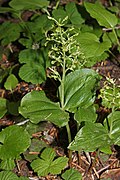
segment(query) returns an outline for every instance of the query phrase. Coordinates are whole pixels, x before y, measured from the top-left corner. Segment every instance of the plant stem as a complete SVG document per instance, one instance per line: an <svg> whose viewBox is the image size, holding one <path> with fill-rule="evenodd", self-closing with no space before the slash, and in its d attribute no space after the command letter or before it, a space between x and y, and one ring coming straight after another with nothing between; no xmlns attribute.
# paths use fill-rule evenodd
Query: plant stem
<svg viewBox="0 0 120 180"><path fill-rule="evenodd" d="M63 68L63 72L61 84L61 106L63 110L64 107L64 88L65 74L65 59L64 57Z"/></svg>
<svg viewBox="0 0 120 180"><path fill-rule="evenodd" d="M118 46L120 46L120 43L115 30L113 27L112 30L116 39Z"/></svg>
<svg viewBox="0 0 120 180"><path fill-rule="evenodd" d="M69 124L69 122L66 126L68 137L68 141L70 145L71 142L71 134ZM69 158L69 164L71 168L72 156L72 150L68 150Z"/></svg>
<svg viewBox="0 0 120 180"><path fill-rule="evenodd" d="M65 65L66 61L65 60L65 52L63 52L63 71L61 83L61 90L60 88L61 92L61 107L63 110L64 106L64 89L65 91L64 87L65 79L66 70L65 67L66 69ZM71 141L71 134L70 130L69 123L67 123L66 127L68 138L69 145ZM70 150L68 151L69 157L69 163L71 167L72 157L72 151Z"/></svg>

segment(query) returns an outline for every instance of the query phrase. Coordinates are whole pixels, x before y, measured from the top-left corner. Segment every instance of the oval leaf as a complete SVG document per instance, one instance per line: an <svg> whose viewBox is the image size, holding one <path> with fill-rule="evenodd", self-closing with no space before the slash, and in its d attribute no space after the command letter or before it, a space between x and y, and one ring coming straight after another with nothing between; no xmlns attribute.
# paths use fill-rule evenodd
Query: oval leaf
<svg viewBox="0 0 120 180"><path fill-rule="evenodd" d="M84 4L86 9L90 14L92 17L96 19L101 26L105 26L107 28L111 28L115 27L118 22L118 20L116 16L105 9L102 5L98 4L94 4L86 2Z"/></svg>
<svg viewBox="0 0 120 180"><path fill-rule="evenodd" d="M110 127L110 129L109 136L113 142L115 144L120 146L120 111L116 111L112 113L108 116L108 120Z"/></svg>
<svg viewBox="0 0 120 180"><path fill-rule="evenodd" d="M12 91L16 86L18 83L18 81L14 74L10 74L7 79L4 85L4 87L8 90Z"/></svg>
<svg viewBox="0 0 120 180"><path fill-rule="evenodd" d="M107 131L102 124L98 123L95 123L87 122L84 127L80 129L76 136L74 142L73 140L69 146L69 149L78 151L81 150L87 151L90 152L94 151L98 148L103 147L111 142Z"/></svg>
<svg viewBox="0 0 120 180"><path fill-rule="evenodd" d="M39 84L46 80L46 68L47 54L46 50L40 51L35 50L31 49L26 49L22 51L21 51L19 55L19 62L21 63L25 63L20 69L19 74L21 78L27 82L30 82L34 84Z"/></svg>
<svg viewBox="0 0 120 180"><path fill-rule="evenodd" d="M80 69L78 70L77 70L68 74L65 79L64 92L64 109L66 110L73 111L74 113L74 109L80 106L83 107L87 107L91 105L93 103L94 99L94 95L95 91L94 90L99 77L97 73L95 71L88 69ZM60 85L60 93L62 87ZM61 97L61 94L60 95Z"/></svg>
<svg viewBox="0 0 120 180"><path fill-rule="evenodd" d="M69 3L68 3L65 7L67 14L72 24L77 26L81 26L81 25L84 21L84 20L81 16L77 9L76 4L73 2Z"/></svg>
<svg viewBox="0 0 120 180"><path fill-rule="evenodd" d="M99 42L99 39L95 34L86 32L84 33L82 33L77 36L77 40L80 44L81 46L81 50L84 54L86 58L91 58L95 57L93 58L100 56L106 51L108 51L111 46L111 42L107 41L101 42Z"/></svg>
<svg viewBox="0 0 120 180"><path fill-rule="evenodd" d="M51 102L45 95L43 91L37 92L38 91L34 91L30 93L29 93L23 97L22 102L21 100L21 105L19 109L20 114L22 114L25 118L29 118L31 122L36 124L40 122L41 121L49 121L60 127L66 125L69 119L68 114L69 113L64 112L60 107L58 103Z"/></svg>
<svg viewBox="0 0 120 180"><path fill-rule="evenodd" d="M3 159L16 158L22 153L29 147L31 141L30 140L30 136L26 130L25 130L21 127L14 125L12 126L10 126L6 128L0 132L0 141L3 145L0 146L0 158Z"/></svg>
<svg viewBox="0 0 120 180"><path fill-rule="evenodd" d="M2 98L0 98L0 118L2 118L5 114L7 112L6 103L6 99Z"/></svg>
<svg viewBox="0 0 120 180"><path fill-rule="evenodd" d="M11 0L9 4L10 6L16 10L21 10L30 9L34 9L46 7L49 5L49 1L45 0L33 0L35 1L31 0L24 0L26 1L22 0Z"/></svg>
<svg viewBox="0 0 120 180"><path fill-rule="evenodd" d="M82 121L83 121L87 122L85 121L91 122L95 122L97 117L96 111L94 107L95 106L91 106L87 108L83 108L81 107L76 111L75 115L75 119L79 125Z"/></svg>

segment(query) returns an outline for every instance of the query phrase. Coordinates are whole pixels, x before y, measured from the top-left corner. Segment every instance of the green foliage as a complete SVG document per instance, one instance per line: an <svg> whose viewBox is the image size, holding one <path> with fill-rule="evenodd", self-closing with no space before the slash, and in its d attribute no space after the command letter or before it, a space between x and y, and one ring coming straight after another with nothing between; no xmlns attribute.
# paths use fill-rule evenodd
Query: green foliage
<svg viewBox="0 0 120 180"><path fill-rule="evenodd" d="M87 11L89 12L91 16L97 20L101 27L102 26L103 26L107 28L112 28L116 26L118 22L118 20L116 16L105 9L102 5L98 4L86 3L88 2L84 3L85 6Z"/></svg>
<svg viewBox="0 0 120 180"><path fill-rule="evenodd" d="M0 98L0 118L1 118L5 115L7 111L6 104L6 99L2 98Z"/></svg>
<svg viewBox="0 0 120 180"><path fill-rule="evenodd" d="M81 105L80 109L79 107L75 114L75 119L77 122L79 124L84 121L87 122L95 122L97 117L96 110L94 106L92 106L94 105L90 106L86 108L82 107Z"/></svg>
<svg viewBox="0 0 120 180"><path fill-rule="evenodd" d="M23 98L21 102L21 105L19 109L20 114L22 114L25 118L29 118L31 122L36 124L40 122L41 121L49 121L60 127L65 126L67 123L69 118L68 113L67 113L61 109L58 103L51 102L45 95L46 94L42 91L38 92L34 91L30 93L29 93L25 96Z"/></svg>
<svg viewBox="0 0 120 180"><path fill-rule="evenodd" d="M8 90L12 91L16 86L18 83L18 81L15 75L14 74L10 74L7 79L4 85L5 89Z"/></svg>
<svg viewBox="0 0 120 180"><path fill-rule="evenodd" d="M23 49L17 54L18 58L19 73L16 76L11 74L14 67L6 68L1 63L0 72L0 80L1 86L8 90L13 91L18 83L17 77L19 77L28 83L36 84L40 84L46 81L47 77L55 79L59 84L57 91L58 102L53 102L47 98L43 91L33 91L27 94L22 98L21 102L10 102L4 98L0 98L0 119L7 113L16 116L20 115L30 120L24 128L14 125L6 128L0 132L0 166L1 170L8 170L0 172L0 179L10 180L15 179L27 180L29 178L18 177L10 171L15 167L15 161L23 152L25 158L30 162L33 170L40 176L45 176L50 173L56 175L61 173L67 165L68 161L68 157L56 157L55 151L51 148L45 148L42 152L40 157L37 155L30 155L29 152L40 152L43 148L48 146L42 141L33 138L31 142L30 138L33 133L44 131L44 126L41 130L38 122L47 121L52 123L60 128L66 126L68 137L69 149L77 151L83 150L89 152L98 149L103 152L111 154L110 146L115 144L120 146L120 111L118 111L120 107L120 99L119 86L116 86L114 80L108 78L100 92L99 97L103 99L101 104L112 111L107 118L104 119L103 124L96 122L97 115L94 104L98 82L100 79L99 75L91 69L87 69L98 62L107 58L113 45L117 45L117 50L120 49L119 39L120 35L117 25L119 21L117 14L119 9L115 7L106 8L98 3L91 3L85 2L82 7L72 2L61 7L58 0L55 7L49 6L50 1L44 0L11 0L8 7L0 7L0 13L10 12L11 17L16 21L3 22L0 27L0 39L2 48L6 47L10 48L10 56L12 51L14 52L11 47L20 43ZM76 169L68 169L61 175L64 180L70 179L81 180L81 175ZM79 130L72 143L69 124L71 112L73 116ZM32 13L27 21L23 17L26 10ZM71 160L71 151L69 151L69 163ZM3 82L8 75L7 81ZM19 111L17 110L20 103Z"/></svg>
<svg viewBox="0 0 120 180"><path fill-rule="evenodd" d="M51 148L47 148L41 153L41 157L38 159L34 160L31 164L31 166L36 173L37 171L38 176L45 176L49 174L49 173L54 174L60 174L61 170L64 169L67 164L68 160L68 158L66 157L59 157L56 159L54 159L56 155L53 149Z"/></svg>
<svg viewBox="0 0 120 180"><path fill-rule="evenodd" d="M14 125L9 127L8 127L1 131L0 134L0 141L2 144L0 147L0 159L5 160L10 159L14 159L16 158L28 148L30 144L30 137L27 131L26 131L22 128L16 125Z"/></svg>
<svg viewBox="0 0 120 180"><path fill-rule="evenodd" d="M89 69L81 69L77 70L68 74L65 78L64 87L64 104L63 108L68 111L73 112L75 111L77 107L87 107L91 105L94 101L95 96L94 95L95 91L95 86L96 86L99 79L99 78L98 74L94 71ZM62 86L59 87L60 91L61 92L62 90ZM61 95L62 93L60 93L60 98L62 98Z"/></svg>
<svg viewBox="0 0 120 180"><path fill-rule="evenodd" d="M18 108L20 104L20 101L17 101L13 102L7 101L7 109L9 113L16 116L19 115Z"/></svg>
<svg viewBox="0 0 120 180"><path fill-rule="evenodd" d="M0 163L0 168L3 170L13 170L15 166L15 164L14 159L11 158L7 159L3 159L5 160Z"/></svg>
<svg viewBox="0 0 120 180"><path fill-rule="evenodd" d="M120 112L118 111L116 111L112 113L108 116L108 122L106 119L105 124L105 126L99 123L87 122L84 127L81 128L77 134L74 140L69 146L70 149L75 150L77 151L82 150L90 152L90 151L94 151L99 148L102 149L104 146L104 152L108 153L107 152L108 146L115 144L120 145L120 138L118 134L120 133ZM108 127L107 122L108 124L109 122L109 130ZM105 151L105 147L107 147L106 151Z"/></svg>
<svg viewBox="0 0 120 180"><path fill-rule="evenodd" d="M0 172L0 179L3 180L28 180L28 178L26 177L18 177L17 175L10 171L4 171Z"/></svg>
<svg viewBox="0 0 120 180"><path fill-rule="evenodd" d="M81 15L78 11L76 6L74 2L70 2L72 3L68 3L65 8L67 13L67 15L72 24L73 25L77 27L80 27L82 23L84 23L85 20L81 17Z"/></svg>
<svg viewBox="0 0 120 180"><path fill-rule="evenodd" d="M82 180L82 177L80 173L76 170L71 168L72 169L67 170L62 174L62 178L65 180Z"/></svg>
<svg viewBox="0 0 120 180"><path fill-rule="evenodd" d="M17 24L9 22L4 22L0 27L0 31L1 37L0 35L0 40L2 40L1 43L3 46L7 45L12 42L17 40L17 38L18 40L20 36L21 28L19 24Z"/></svg>
<svg viewBox="0 0 120 180"><path fill-rule="evenodd" d="M86 32L84 33L80 33L77 37L76 36L77 40L81 46L81 50L84 54L84 55L86 58L87 59L85 65L89 67L90 66L94 65L95 62L88 59L91 58L95 58L99 60L100 56L106 51L108 51L111 46L111 43L108 41L106 41L100 42L98 37L94 34L92 33Z"/></svg>
<svg viewBox="0 0 120 180"><path fill-rule="evenodd" d="M43 49L40 50L26 49L22 51L21 51L19 55L19 61L20 63L24 63L24 64L20 69L19 74L22 79L28 82L32 82L34 84L39 84L46 80L46 69L48 64L47 63L48 60L47 55L47 50Z"/></svg>
<svg viewBox="0 0 120 180"><path fill-rule="evenodd" d="M25 0L27 1L21 0L11 0L9 4L13 9L21 11L20 10L34 9L38 9L46 7L49 5L49 1L45 0L39 0L41 1L37 0L33 0L35 1L29 0Z"/></svg>

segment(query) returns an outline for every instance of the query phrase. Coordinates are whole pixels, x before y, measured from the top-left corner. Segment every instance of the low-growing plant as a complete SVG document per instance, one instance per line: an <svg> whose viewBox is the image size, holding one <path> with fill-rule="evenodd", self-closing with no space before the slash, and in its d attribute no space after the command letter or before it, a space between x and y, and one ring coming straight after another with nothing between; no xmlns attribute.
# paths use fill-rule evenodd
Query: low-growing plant
<svg viewBox="0 0 120 180"><path fill-rule="evenodd" d="M106 78L107 80L104 85L100 90L99 98L102 98L102 104L105 108L109 108L111 112L104 120L103 124L96 122L97 117L95 105L96 91L99 85L100 78L99 74L90 68L96 63L107 58L111 52L110 48L116 44L118 52L120 47L119 38L120 35L117 27L119 20L116 14L97 3L94 4L86 2L81 6L76 6L74 2L66 4L64 8L59 5L59 1L50 13L47 8L50 2L46 0L34 0L36 1L29 0L25 1L11 0L8 7L0 7L0 13L11 12L14 18L19 18L18 23L8 22L3 23L0 28L1 34L4 34L0 38L2 46L5 46L16 41L21 44L23 49L18 55L18 61L20 68L18 76L27 83L40 84L46 81L47 78L51 78L58 82L59 86L57 90L56 103L48 98L43 90L39 91L33 91L25 95L21 100L19 108L19 115L21 115L34 126L43 121L49 121L59 128L67 127L66 128L69 146L68 145L69 162L67 157L57 157L53 149L51 148L45 148L40 156L35 156L35 159L31 159L31 168L40 176L45 176L49 174L61 174L61 171L67 166L67 162L71 167L72 157L72 151L81 151L92 152L98 150L107 153L111 153L110 146L114 144L116 145L120 145L120 131L118 127L120 126L120 105L119 103L120 95L119 91L120 87L116 85L113 79ZM15 125L7 128L0 132L0 156L1 162L0 166L3 171L0 175L3 178L9 176L14 179L14 175L9 171L14 168L16 159L20 158L20 154L26 151L30 146L31 142L27 127L20 127ZM12 92L18 83L17 79L11 70L4 84L4 87ZM74 169L68 169L62 175L62 179L81 179L81 175ZM7 105L8 101L4 98L0 98L0 119L9 111L12 115L12 110ZM72 113L74 121L77 125L77 131L75 137L71 138L71 131L70 122ZM26 10L31 10L32 14L29 21L25 22L22 18L22 14ZM86 20L93 18L96 20L95 25L89 25ZM86 13L86 19L81 11L79 11L79 8L83 8ZM8 36L6 33L6 27L9 27L9 31Z"/></svg>

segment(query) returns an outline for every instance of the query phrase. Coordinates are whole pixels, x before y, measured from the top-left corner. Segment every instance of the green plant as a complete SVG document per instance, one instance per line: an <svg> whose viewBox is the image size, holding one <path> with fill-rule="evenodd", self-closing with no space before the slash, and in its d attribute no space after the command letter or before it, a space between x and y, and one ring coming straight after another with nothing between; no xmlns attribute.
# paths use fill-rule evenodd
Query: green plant
<svg viewBox="0 0 120 180"><path fill-rule="evenodd" d="M49 37L47 35L47 43L50 43L51 47L48 53L51 59L51 63L53 66L49 68L51 72L49 76L58 80L59 80L60 84L58 91L58 95L59 101L58 103L52 102L47 98L43 92L32 92L23 97L19 110L20 114L22 114L25 118L29 118L32 123L38 123L41 121L49 121L55 124L60 127L66 126L67 131L68 135L68 140L70 144L71 140L71 135L69 125L69 113L75 113L79 107L87 108L92 105L93 105L95 96L95 88L97 81L98 83L99 78L98 74L92 70L88 69L81 69L85 62L85 59L75 38L76 34L70 30L64 30L63 25L65 19L60 23L53 19L56 25L53 29L53 33L50 34ZM57 67L62 67L62 73L57 71ZM71 151L69 157L71 162Z"/></svg>
<svg viewBox="0 0 120 180"><path fill-rule="evenodd" d="M30 136L27 131L23 129L23 128L16 125L14 125L9 127L8 127L1 131L0 134L0 157L1 161L0 166L1 169L10 170L12 170L14 168L15 164L14 160L16 160L18 159L20 154L24 152L30 145Z"/></svg>
<svg viewBox="0 0 120 180"><path fill-rule="evenodd" d="M120 145L119 131L120 121L120 114L119 110L120 106L119 99L120 99L119 86L116 86L115 81L108 78L100 92L99 98L102 98L102 105L111 110L111 113L104 119L103 124L96 122L97 116L94 102L100 77L94 70L90 69L95 63L105 59L111 54L113 54L112 49L113 45L117 46L118 52L120 47L119 39L120 35L118 28L119 19L116 12L110 8L106 9L101 5L98 2L94 4L86 2L81 7L72 2L65 5L65 7L59 5L59 1L57 1L56 6L49 12L47 8L50 2L46 0L11 0L8 7L0 7L0 13L10 12L13 19L17 20L17 23L11 22L4 22L0 27L0 39L2 47L9 46L10 52L13 53L12 45L17 44L22 44L22 50L17 54L18 58L19 73L17 74L12 71L16 69L16 64L7 69L1 66L0 72L2 75L0 81L6 89L13 92L18 82L16 75L28 83L39 84L44 83L49 77L60 83L57 92L57 102L54 102L47 97L44 91L33 91L25 95L20 102L10 102L4 98L0 98L0 118L9 113L15 116L21 115L30 122L22 128L16 125L4 129L0 134L0 160L1 158L0 168L3 170L0 174L0 178L19 179L28 179L23 177L18 177L10 171L15 167L15 161L20 158L22 152L27 159L27 149L31 150L35 142L39 147L36 151L40 152L46 145L33 138L31 142L30 138L39 125L40 121L49 121L59 128L66 126L69 146L68 145L69 162L67 157L60 157L56 158L56 155L52 148L45 148L40 156L36 155L28 158L31 163L32 169L40 176L45 176L49 174L61 174L61 171L65 169L67 162L71 167L72 155L72 150L77 151L85 151L89 152L99 150L106 153L111 153L110 146L114 144ZM77 171L73 169L68 169L62 175L62 179L81 179L81 174ZM73 140L71 136L71 129L70 125L71 117L71 113L77 125L77 133ZM21 17L26 9L32 12L30 20L26 21ZM90 24L87 21L88 19L97 20ZM83 7L84 11L79 10Z"/></svg>
<svg viewBox="0 0 120 180"><path fill-rule="evenodd" d="M34 171L38 173L38 176L45 176L49 174L49 173L54 174L60 174L61 170L64 169L67 164L68 160L68 158L66 157L58 157L56 160L55 157L56 155L54 150L51 148L46 148L41 154L40 158L39 158L35 160L31 163L31 167L32 167Z"/></svg>
<svg viewBox="0 0 120 180"><path fill-rule="evenodd" d="M120 145L120 139L118 134L120 133L119 127L120 123L120 111L118 111L119 106L120 107L119 103L120 97L120 90L119 86L116 86L115 82L113 79L107 78L106 79L105 83L103 87L100 91L101 92L99 96L100 97L102 98L102 103L106 108L110 108L112 109L111 112L108 117L106 117L103 123L103 125L99 123L93 123L96 121L90 122L86 120L88 119L83 117L83 121L84 119L86 123L85 125L77 134L74 141L69 145L69 148L73 150L80 150L82 149L86 151L94 151L98 148L102 151L106 153L111 153L110 148L111 145L113 144ZM84 115L88 111L83 111ZM79 113L77 117L78 119L79 117ZM80 112L80 117L81 115L81 110Z"/></svg>

